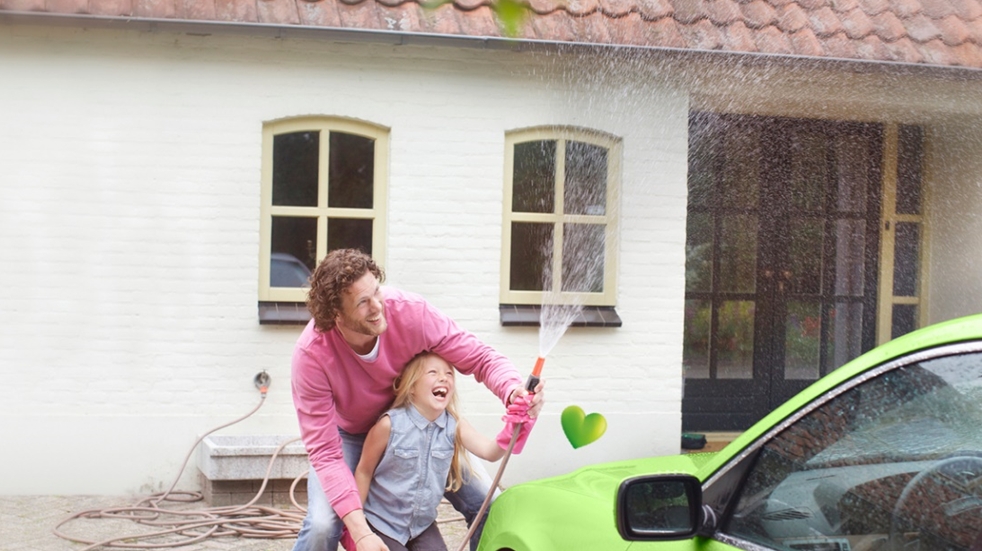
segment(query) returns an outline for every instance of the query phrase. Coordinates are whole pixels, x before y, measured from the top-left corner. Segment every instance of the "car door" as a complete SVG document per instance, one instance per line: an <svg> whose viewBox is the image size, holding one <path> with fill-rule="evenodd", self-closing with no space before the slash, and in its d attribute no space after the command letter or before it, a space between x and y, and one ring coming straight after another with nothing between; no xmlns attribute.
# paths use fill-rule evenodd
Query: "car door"
<svg viewBox="0 0 982 551"><path fill-rule="evenodd" d="M876 368L834 388L774 428L715 473L703 486L704 510L715 525L708 546L753 550L776 549L787 551L975 551L982 548L982 344L973 341L914 353Z"/></svg>

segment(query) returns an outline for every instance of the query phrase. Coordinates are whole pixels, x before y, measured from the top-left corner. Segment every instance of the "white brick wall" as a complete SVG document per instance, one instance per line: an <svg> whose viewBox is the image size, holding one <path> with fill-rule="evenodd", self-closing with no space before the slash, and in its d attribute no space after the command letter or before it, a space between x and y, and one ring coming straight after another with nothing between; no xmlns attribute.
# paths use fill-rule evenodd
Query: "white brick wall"
<svg viewBox="0 0 982 551"><path fill-rule="evenodd" d="M166 488L194 439L206 430L244 414L259 401L252 375L266 369L274 379L270 396L258 414L223 434L297 434L289 391L289 357L300 328L258 326L256 305L261 125L263 121L304 114L340 115L391 127L387 270L390 283L422 294L529 371L539 350L535 328L501 328L497 316L504 133L511 129L548 124L579 125L624 138L618 309L622 329L571 329L547 359L548 407L525 453L510 464L506 483L563 472L587 463L679 450L687 96L661 84L657 75L601 59L576 63L567 56L255 38L6 27L0 33L0 246L5 258L0 276L0 366L6 385L0 408L0 439L6 458L0 493L118 493ZM565 440L557 417L571 403L606 415L610 429L600 442L575 451ZM493 435L499 429L500 405L479 384L462 383L465 411L477 425ZM197 486L190 472L181 487Z"/></svg>

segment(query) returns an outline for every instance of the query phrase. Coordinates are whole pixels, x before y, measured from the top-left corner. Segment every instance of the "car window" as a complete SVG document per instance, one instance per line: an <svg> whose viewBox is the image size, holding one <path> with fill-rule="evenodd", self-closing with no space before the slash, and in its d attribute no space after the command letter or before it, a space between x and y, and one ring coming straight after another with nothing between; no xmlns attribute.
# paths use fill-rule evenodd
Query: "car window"
<svg viewBox="0 0 982 551"><path fill-rule="evenodd" d="M722 528L727 535L775 549L802 551L917 551L982 549L982 354L974 352L936 358L887 371L844 392L790 425L762 448L741 489L736 506Z"/></svg>

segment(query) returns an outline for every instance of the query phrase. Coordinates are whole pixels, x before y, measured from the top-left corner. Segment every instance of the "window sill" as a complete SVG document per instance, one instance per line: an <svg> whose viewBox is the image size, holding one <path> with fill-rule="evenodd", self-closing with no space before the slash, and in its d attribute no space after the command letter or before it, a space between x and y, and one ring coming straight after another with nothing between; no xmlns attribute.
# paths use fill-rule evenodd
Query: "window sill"
<svg viewBox="0 0 982 551"><path fill-rule="evenodd" d="M300 302L278 302L260 301L258 305L259 324L264 325L306 325L311 318L310 314L304 303Z"/></svg>
<svg viewBox="0 0 982 551"><path fill-rule="evenodd" d="M579 313L570 325L576 327L622 327L622 321L614 307L586 306ZM499 306L500 322L502 326L540 326L540 314L542 309L540 305L525 305L503 304Z"/></svg>

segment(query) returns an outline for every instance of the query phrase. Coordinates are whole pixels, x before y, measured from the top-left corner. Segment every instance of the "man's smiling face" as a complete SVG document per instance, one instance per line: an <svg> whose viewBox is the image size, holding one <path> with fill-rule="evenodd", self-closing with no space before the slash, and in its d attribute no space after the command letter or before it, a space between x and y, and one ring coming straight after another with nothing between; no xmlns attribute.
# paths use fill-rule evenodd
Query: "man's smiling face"
<svg viewBox="0 0 982 551"><path fill-rule="evenodd" d="M371 272L367 273L350 285L343 294L342 298L341 311L338 315L336 323L342 333L349 342L353 339L361 341L371 340L383 333L387 327L387 321L385 317L383 296L378 279ZM351 343L353 346L360 343Z"/></svg>

